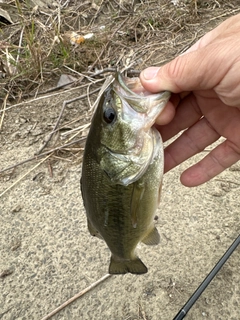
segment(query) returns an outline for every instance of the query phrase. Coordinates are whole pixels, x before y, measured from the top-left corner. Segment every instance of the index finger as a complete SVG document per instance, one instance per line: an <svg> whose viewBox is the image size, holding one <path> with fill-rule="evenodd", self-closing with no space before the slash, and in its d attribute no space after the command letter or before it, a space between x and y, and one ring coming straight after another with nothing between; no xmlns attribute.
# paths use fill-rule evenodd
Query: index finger
<svg viewBox="0 0 240 320"><path fill-rule="evenodd" d="M186 129L190 127L195 123L202 117L202 113L199 107L195 96L191 93L182 100L181 101L176 109L175 114L171 122L166 125L159 125L158 122L155 126L159 131L161 134L163 141L166 141L181 131Z"/></svg>

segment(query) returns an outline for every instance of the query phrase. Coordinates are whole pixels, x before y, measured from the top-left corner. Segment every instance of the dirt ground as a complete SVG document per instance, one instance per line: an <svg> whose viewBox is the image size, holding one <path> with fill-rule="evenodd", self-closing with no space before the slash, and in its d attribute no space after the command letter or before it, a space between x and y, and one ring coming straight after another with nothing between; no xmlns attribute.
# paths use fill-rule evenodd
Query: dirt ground
<svg viewBox="0 0 240 320"><path fill-rule="evenodd" d="M87 230L86 219L80 192L81 160L84 144L79 142L3 172L0 176L0 320L16 320L41 319L58 306L108 273L110 253L104 242L91 236ZM139 256L148 267L148 273L140 276L129 274L122 276L112 276L56 314L50 319L149 320L171 320L239 234L239 219L240 163L236 164L211 181L201 186L193 188L185 188L179 181L180 173L192 163L206 154L212 146L207 150L167 173L164 177L161 205L157 213L159 218L156 224L161 236L161 242L158 246L150 247L141 244L138 249ZM35 99L29 99L16 107L6 109L2 130L0 134L0 170L30 158L38 151L55 125L64 101L74 98L86 93L86 89L73 88ZM185 318L191 320L240 320L240 248L238 248L224 266ZM46 150L54 149L61 141L68 143L68 132L89 120L89 104L87 99L82 99L66 106L59 127L63 127L52 139ZM198 23L202 33L209 29L209 25ZM85 136L86 131L81 131L77 137ZM95 96L91 96L90 101L94 102Z"/></svg>

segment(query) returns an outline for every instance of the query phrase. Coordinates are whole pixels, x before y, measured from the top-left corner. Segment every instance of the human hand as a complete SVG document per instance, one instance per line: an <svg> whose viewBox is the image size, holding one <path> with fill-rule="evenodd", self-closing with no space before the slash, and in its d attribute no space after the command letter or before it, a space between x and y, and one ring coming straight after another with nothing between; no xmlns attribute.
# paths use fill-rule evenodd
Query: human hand
<svg viewBox="0 0 240 320"><path fill-rule="evenodd" d="M183 172L181 176L181 182L187 186L197 186L209 180L233 164L240 160L240 14L228 19L203 37L197 42L185 53L160 68L152 67L143 70L140 76L141 83L148 91L156 93L165 90L173 92L172 98L155 123L165 141L181 131L186 130L171 144L165 148L165 173L182 162L203 150L222 136L226 139L200 161Z"/></svg>

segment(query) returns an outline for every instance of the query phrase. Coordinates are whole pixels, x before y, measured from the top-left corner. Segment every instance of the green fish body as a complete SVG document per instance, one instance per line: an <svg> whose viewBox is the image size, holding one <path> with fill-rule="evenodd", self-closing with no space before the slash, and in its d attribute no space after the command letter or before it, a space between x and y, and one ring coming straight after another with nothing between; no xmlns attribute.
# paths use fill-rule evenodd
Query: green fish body
<svg viewBox="0 0 240 320"><path fill-rule="evenodd" d="M136 254L136 246L140 242L150 245L159 244L159 234L154 224L154 216L159 204L163 172L163 147L161 137L158 131L152 126L158 114L162 111L170 96L169 91L157 94L150 94L141 87L139 79L122 78L121 74L118 74L115 80L103 93L93 117L86 143L83 159L81 183L82 196L87 215L88 228L91 235L104 239L112 254L109 269L109 274L124 274L128 272L136 274L147 273L147 268Z"/></svg>

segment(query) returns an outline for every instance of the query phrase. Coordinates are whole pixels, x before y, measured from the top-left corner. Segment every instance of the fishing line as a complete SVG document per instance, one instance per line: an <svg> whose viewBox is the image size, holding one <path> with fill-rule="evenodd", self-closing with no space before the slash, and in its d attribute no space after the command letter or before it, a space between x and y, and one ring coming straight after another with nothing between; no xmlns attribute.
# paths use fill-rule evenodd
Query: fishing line
<svg viewBox="0 0 240 320"><path fill-rule="evenodd" d="M240 243L240 233L239 235L236 239L221 258L215 266L193 294L187 302L173 319L174 320L181 320L186 316L188 312L203 292L207 287L212 280L234 251Z"/></svg>

